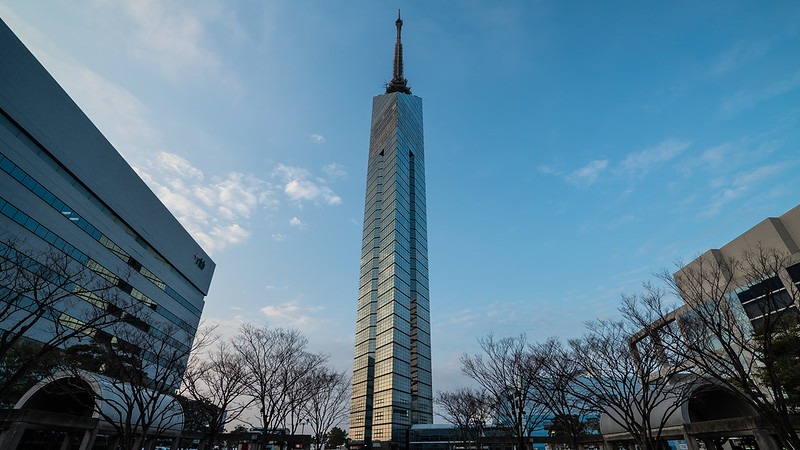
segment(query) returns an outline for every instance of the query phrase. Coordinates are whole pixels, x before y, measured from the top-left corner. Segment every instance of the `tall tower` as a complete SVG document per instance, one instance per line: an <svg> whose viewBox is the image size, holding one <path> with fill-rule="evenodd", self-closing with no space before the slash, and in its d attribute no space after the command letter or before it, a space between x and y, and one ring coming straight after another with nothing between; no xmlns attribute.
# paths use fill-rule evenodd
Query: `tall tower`
<svg viewBox="0 0 800 450"><path fill-rule="evenodd" d="M379 442L385 447L404 446L409 425L432 423L432 396L426 210L422 110L422 98L412 95L403 74L401 31L403 23L398 12L393 77L386 87L386 93L373 98L357 318L350 425L350 436L356 443L369 445Z"/></svg>

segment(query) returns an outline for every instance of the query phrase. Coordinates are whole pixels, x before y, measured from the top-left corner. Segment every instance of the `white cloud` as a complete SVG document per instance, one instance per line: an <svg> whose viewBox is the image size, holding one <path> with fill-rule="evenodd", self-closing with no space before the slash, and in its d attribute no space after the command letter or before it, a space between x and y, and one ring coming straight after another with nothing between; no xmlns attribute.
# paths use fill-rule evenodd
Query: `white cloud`
<svg viewBox="0 0 800 450"><path fill-rule="evenodd" d="M162 152L136 169L138 173L196 240L210 253L226 247L244 242L253 234L249 220L260 209L276 209L280 204L277 197L281 191L292 201L302 206L303 202L325 205L339 205L342 199L333 192L322 179L312 177L310 171L300 167L278 164L272 174L282 182L277 185L250 174L231 172L224 176L207 176L183 157L174 153ZM287 222L292 228L305 229L307 224L298 217L293 217ZM278 243L288 237L282 233L275 233L270 236Z"/></svg>
<svg viewBox="0 0 800 450"><path fill-rule="evenodd" d="M284 192L290 199L299 203L305 200L316 200L320 199L329 205L337 205L341 204L341 198L334 193L327 185L319 184L309 180L291 180L284 186Z"/></svg>
<svg viewBox="0 0 800 450"><path fill-rule="evenodd" d="M311 134L310 137L311 142L315 144L324 144L326 141L325 137L321 135L317 134Z"/></svg>
<svg viewBox="0 0 800 450"><path fill-rule="evenodd" d="M307 169L299 167L282 164L278 164L274 170L272 175L279 178L284 181L287 181L297 179L305 179L311 177L311 173Z"/></svg>
<svg viewBox="0 0 800 450"><path fill-rule="evenodd" d="M608 166L608 160L595 160L590 162L585 166L571 173L566 175L565 179L572 184L580 186L588 186L594 184L598 179L600 175Z"/></svg>
<svg viewBox="0 0 800 450"><path fill-rule="evenodd" d="M305 332L311 327L320 324L320 320L314 318L307 314L322 310L324 308L305 305L301 305L297 299L277 305L264 307L259 311L274 323L279 323L283 326L293 328L302 328Z"/></svg>
<svg viewBox="0 0 800 450"><path fill-rule="evenodd" d="M251 236L251 232L237 223L232 223L230 224L214 226L208 233L199 232L195 234L200 237L200 239L211 243L212 248L222 248L226 246L241 243Z"/></svg>
<svg viewBox="0 0 800 450"><path fill-rule="evenodd" d="M690 146L690 142L673 140L666 140L654 146L637 153L629 153L619 166L620 171L629 175L640 176L645 174L655 167L669 161L686 150Z"/></svg>
<svg viewBox="0 0 800 450"><path fill-rule="evenodd" d="M340 164L336 163L331 163L323 166L323 171L327 174L330 179L343 179L347 178L348 174L344 167Z"/></svg>
<svg viewBox="0 0 800 450"><path fill-rule="evenodd" d="M157 158L160 167L168 169L176 175L182 177L195 178L202 181L203 177L203 172L194 167L185 159L178 155L165 152L160 152Z"/></svg>
<svg viewBox="0 0 800 450"><path fill-rule="evenodd" d="M307 169L290 166L282 164L278 164L272 175L283 181L283 190L290 200L302 206L304 202L308 201L319 204L338 205L342 203L342 199L327 185L326 181L320 178L313 178Z"/></svg>
<svg viewBox="0 0 800 450"><path fill-rule="evenodd" d="M139 174L182 224L203 247L209 253L246 240L251 234L247 220L260 207L274 208L277 204L271 184L252 175L234 172L223 177L215 176L206 182L203 172L192 165L189 161L177 154L160 152L155 159L136 169Z"/></svg>
<svg viewBox="0 0 800 450"><path fill-rule="evenodd" d="M285 186L284 191L291 199L296 201L303 200L313 200L321 195L321 187L311 181L305 180L290 180Z"/></svg>

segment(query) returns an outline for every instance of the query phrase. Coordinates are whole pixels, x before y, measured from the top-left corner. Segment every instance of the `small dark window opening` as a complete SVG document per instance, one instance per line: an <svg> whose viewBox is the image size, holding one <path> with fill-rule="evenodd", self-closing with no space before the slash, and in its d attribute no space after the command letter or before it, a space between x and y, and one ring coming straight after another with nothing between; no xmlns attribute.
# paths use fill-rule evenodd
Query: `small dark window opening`
<svg viewBox="0 0 800 450"><path fill-rule="evenodd" d="M142 266L143 265L132 257L128 257L128 265L138 272L141 270Z"/></svg>

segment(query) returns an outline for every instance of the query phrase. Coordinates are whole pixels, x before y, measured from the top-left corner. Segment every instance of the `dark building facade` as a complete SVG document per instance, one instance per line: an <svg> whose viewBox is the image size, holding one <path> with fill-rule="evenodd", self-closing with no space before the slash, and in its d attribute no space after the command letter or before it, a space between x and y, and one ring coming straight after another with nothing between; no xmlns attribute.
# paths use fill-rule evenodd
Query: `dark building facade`
<svg viewBox="0 0 800 450"><path fill-rule="evenodd" d="M432 396L426 210L422 109L422 99L412 94L403 75L401 32L402 22L398 12L393 79L387 84L386 93L373 98L359 290L358 299L350 430L351 439L361 444L405 445L408 430L412 424L432 424Z"/></svg>

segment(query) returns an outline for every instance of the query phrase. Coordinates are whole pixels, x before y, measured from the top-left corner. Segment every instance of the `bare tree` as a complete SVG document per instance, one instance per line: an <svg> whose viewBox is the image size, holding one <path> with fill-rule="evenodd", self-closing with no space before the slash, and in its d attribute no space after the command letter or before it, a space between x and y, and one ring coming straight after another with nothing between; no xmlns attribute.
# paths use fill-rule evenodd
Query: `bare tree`
<svg viewBox="0 0 800 450"><path fill-rule="evenodd" d="M580 371L580 376L573 378L571 394L587 403L597 410L602 412L635 440L641 448L649 450L663 448L661 434L670 417L685 401L690 391L690 383L683 383L676 367L666 367L659 351L646 339L633 339L637 330L629 322L606 320L596 320L587 324L588 332L583 338L571 340L570 345L574 363Z"/></svg>
<svg viewBox="0 0 800 450"><path fill-rule="evenodd" d="M313 372L309 379L309 386L311 395L302 408L302 412L307 419L312 431L312 438L324 450L328 432L335 426L339 424L349 411L349 398L351 379L346 373L333 371L326 367L321 367Z"/></svg>
<svg viewBox="0 0 800 450"><path fill-rule="evenodd" d="M304 432L305 424L309 424L309 419L306 414L306 406L318 392L322 379L318 376L328 368L323 366L326 358L316 354L305 353L298 359L300 363L295 367L287 369L288 379L297 380L288 386L286 394L288 409L284 424L292 435L297 434L299 429ZM292 373L299 370L299 373Z"/></svg>
<svg viewBox="0 0 800 450"><path fill-rule="evenodd" d="M464 443L465 448L469 448L469 443L473 441L477 450L482 450L482 437L485 427L494 416L495 405L491 396L484 391L470 388L460 388L453 391L438 392L433 401L442 409L441 416L447 421L457 427Z"/></svg>
<svg viewBox="0 0 800 450"><path fill-rule="evenodd" d="M55 351L62 349L69 344L88 340L88 336L130 315L131 303L119 297L114 285L64 253L55 249L35 250L12 238L4 238L0 244L0 397L6 402L13 402L20 389L24 390L30 378L37 378L49 371L50 367L38 367Z"/></svg>
<svg viewBox="0 0 800 450"><path fill-rule="evenodd" d="M70 347L71 354L81 353L80 359L72 358L67 369L73 372L76 380L84 376L83 370L87 368L100 375L93 375L101 389L97 392L92 391L91 405L99 416L114 428L116 435L115 448L133 450L152 447L155 441L167 432L179 433L181 425L182 408L173 394L179 385L190 351L185 342L189 341L189 334L170 324L161 323L146 331L123 323L117 323L107 332L96 333L92 345Z"/></svg>
<svg viewBox="0 0 800 450"><path fill-rule="evenodd" d="M723 388L749 405L772 426L782 446L789 449L800 450L800 438L792 422L792 416L798 412L800 381L795 374L800 373L800 361L793 343L800 343L800 329L798 325L798 282L800 278L800 265L792 265L788 255L768 248L758 247L738 258L726 258L714 252L704 255L672 275L664 271L659 276L675 296L684 300L685 305L676 310L666 303L663 291L649 285L644 293L629 300L626 312L660 335L658 344L664 354L683 362L687 369Z"/></svg>
<svg viewBox="0 0 800 450"><path fill-rule="evenodd" d="M518 450L527 450L530 433L546 419L546 406L536 401L537 397L533 376L538 373L541 363L530 351L525 334L515 338L505 338L496 340L490 335L478 341L484 353L472 356L466 354L461 357L462 371L476 382L491 396L499 415L498 424L509 427Z"/></svg>
<svg viewBox="0 0 800 450"><path fill-rule="evenodd" d="M200 344L195 345L182 381L180 393L207 408L204 421L206 439L213 444L217 436L227 424L237 420L253 400L244 397L245 391L250 380L250 375L240 354L234 350L229 342L215 336L205 339L196 339ZM213 346L208 352L200 348L205 341L213 341Z"/></svg>
<svg viewBox="0 0 800 450"><path fill-rule="evenodd" d="M539 403L546 404L551 417L549 428L550 436L562 440L573 449L579 448L580 439L592 432L595 421L600 412L595 405L587 400L585 395L576 395L575 392L580 392L579 381L584 372L578 364L570 348L565 348L558 339L554 338L532 346L532 351L538 360L542 362L539 367L540 371L533 378L533 383L536 387L535 391L539 396Z"/></svg>
<svg viewBox="0 0 800 450"><path fill-rule="evenodd" d="M234 340L234 348L241 356L250 377L250 382L246 390L246 395L251 397L258 408L266 440L270 438L269 434L280 428L291 428L293 433L299 423L299 409L305 400L297 393L304 388L307 374L311 373L325 362L326 356L309 353L307 340L299 331L279 328L257 327L245 323Z"/></svg>

